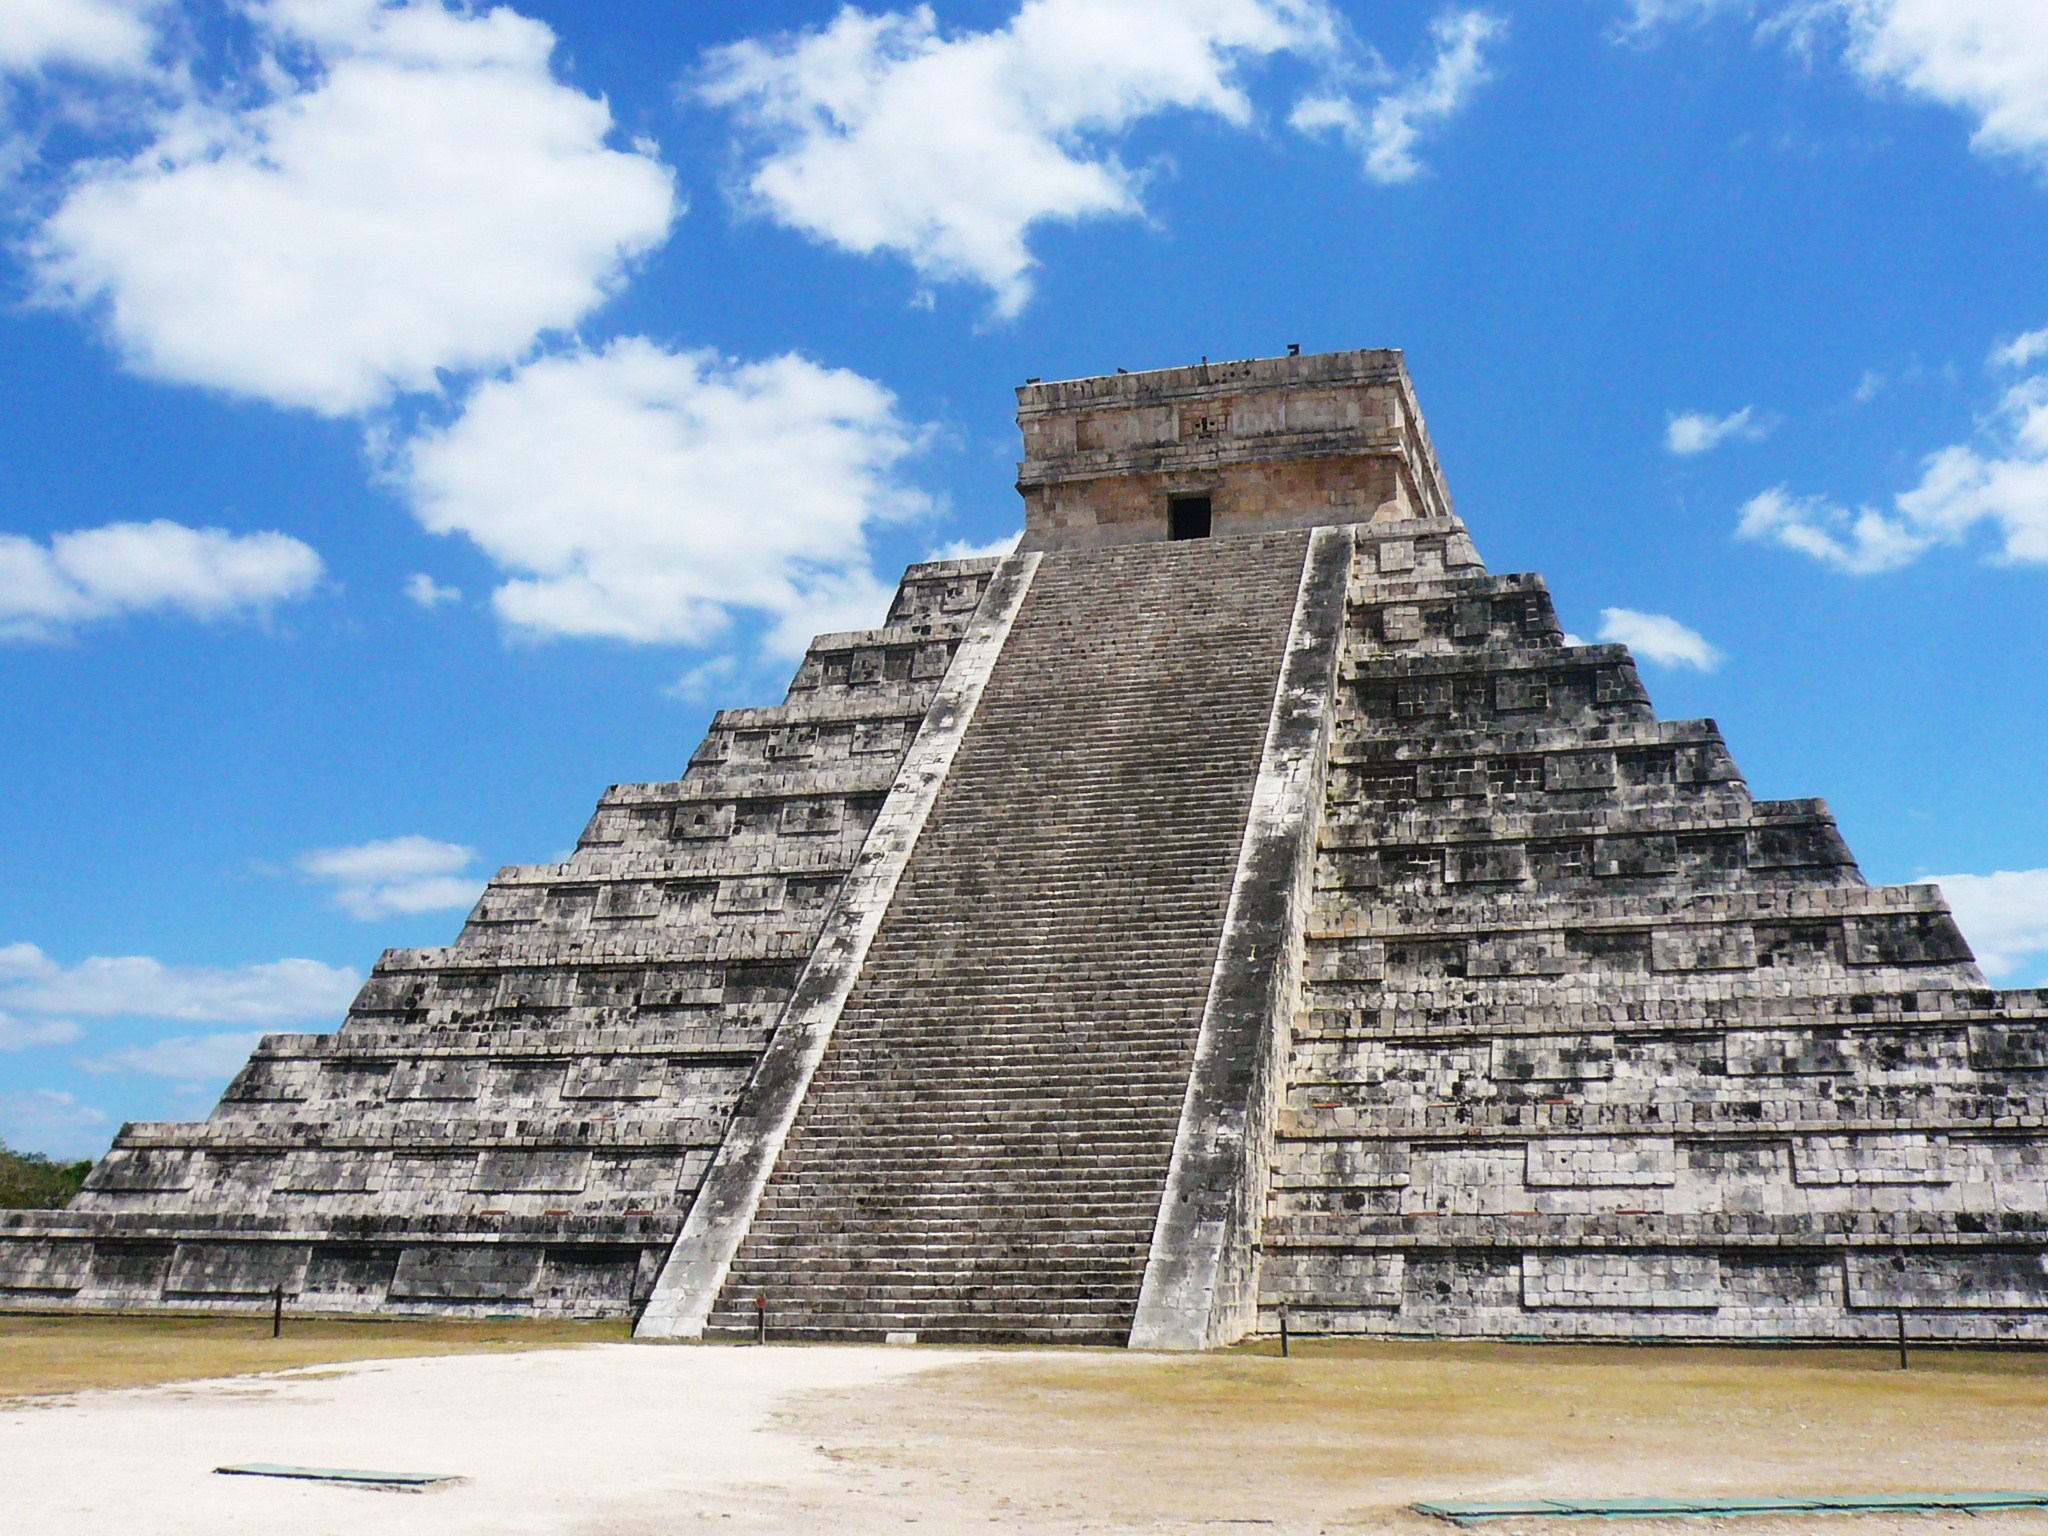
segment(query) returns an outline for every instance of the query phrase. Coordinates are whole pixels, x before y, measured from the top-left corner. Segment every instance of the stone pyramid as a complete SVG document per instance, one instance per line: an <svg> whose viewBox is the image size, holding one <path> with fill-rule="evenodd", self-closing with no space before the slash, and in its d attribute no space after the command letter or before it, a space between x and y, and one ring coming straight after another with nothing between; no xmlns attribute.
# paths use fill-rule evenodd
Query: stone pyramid
<svg viewBox="0 0 2048 1536"><path fill-rule="evenodd" d="M680 781L610 789L569 861L500 872L450 949L387 952L337 1034L268 1037L206 1122L127 1125L69 1211L0 1215L0 1305L41 1308L262 1307L278 1288L302 1311L635 1316L642 1336L968 1339L1211 1347L1277 1322L1325 1333L1651 1339L1889 1337L1905 1313L1917 1337L2036 1340L2048 1335L2048 994L1990 991L1934 887L1868 887L1820 801L1754 801L1711 722L1658 722L1624 647L1567 645L1540 579L1489 575L1450 504L1399 353L1368 350L1029 385L1019 393L1027 535L1009 559L912 566L882 629L815 640L782 706L721 712Z"/></svg>

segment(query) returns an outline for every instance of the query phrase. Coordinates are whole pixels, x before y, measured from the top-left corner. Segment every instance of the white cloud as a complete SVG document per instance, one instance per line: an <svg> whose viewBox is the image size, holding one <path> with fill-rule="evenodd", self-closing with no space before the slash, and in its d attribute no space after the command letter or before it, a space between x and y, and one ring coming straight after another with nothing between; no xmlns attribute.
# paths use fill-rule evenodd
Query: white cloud
<svg viewBox="0 0 2048 1536"><path fill-rule="evenodd" d="M1746 407L1726 416L1718 417L1696 412L1669 415L1667 425L1667 448L1676 456L1693 456L1707 452L1730 440L1759 441L1769 435L1773 424L1755 419L1753 407Z"/></svg>
<svg viewBox="0 0 2048 1536"><path fill-rule="evenodd" d="M259 70L235 83L269 82L266 99L234 108L188 99L169 113L155 142L132 158L89 163L28 245L46 301L101 311L111 335L136 371L337 416L365 410L399 392L435 390L440 371L499 367L522 355L541 334L571 326L618 287L629 261L664 240L677 207L670 174L649 149L613 150L608 106L556 81L549 69L553 33L504 7L473 14L430 0L383 6L371 0L275 0L252 11L268 49Z"/></svg>
<svg viewBox="0 0 2048 1536"><path fill-rule="evenodd" d="M343 1013L360 987L360 977L351 970L304 959L288 959L231 969L166 965L150 957L94 957L66 968L29 943L0 947L0 1005L14 1012L37 1015L158 1018L198 1022L265 1024L315 1019Z"/></svg>
<svg viewBox="0 0 2048 1536"><path fill-rule="evenodd" d="M1936 102L1963 111L1977 121L1973 144L1982 151L2017 155L2048 171L2048 7L2035 0L1830 0L1849 28L1849 60L1868 81L1894 83Z"/></svg>
<svg viewBox="0 0 2048 1536"><path fill-rule="evenodd" d="M147 68L154 37L148 16L159 7L154 0L7 0L0 8L0 72L28 73L53 66L67 66L108 73L135 74Z"/></svg>
<svg viewBox="0 0 2048 1536"><path fill-rule="evenodd" d="M823 28L734 44L709 54L700 96L732 111L762 146L744 184L752 207L825 243L856 253L897 252L926 280L974 281L991 290L999 316L1015 316L1030 296L1034 263L1028 238L1038 224L1142 215L1144 173L1121 162L1113 141L1137 122L1171 112L1196 113L1242 128L1256 121L1246 75L1258 64L1285 54L1310 64L1324 81L1292 119L1301 131L1336 130L1362 150L1375 180L1403 181L1420 172L1413 153L1422 132L1458 111L1484 76L1483 50L1502 30L1496 19L1471 9L1448 14L1434 27L1434 59L1414 79L1401 80L1356 46L1336 8L1322 0L1026 0L1005 25L989 31L943 32L929 5L872 15L847 5ZM1360 82L1388 89L1371 107L1351 99Z"/></svg>
<svg viewBox="0 0 2048 1536"><path fill-rule="evenodd" d="M1415 180L1424 170L1415 152L1425 132L1448 121L1465 108L1478 88L1489 79L1487 51L1506 35L1506 21L1485 11L1465 10L1441 15L1431 27L1435 56L1426 71L1384 93L1366 110L1348 94L1323 94L1302 101L1291 115L1291 125L1304 132L1337 131L1364 156L1365 172L1374 181L1391 185Z"/></svg>
<svg viewBox="0 0 2048 1536"><path fill-rule="evenodd" d="M2048 355L2048 327L2023 334L1994 349L1989 362L1996 367L2023 368Z"/></svg>
<svg viewBox="0 0 2048 1536"><path fill-rule="evenodd" d="M456 586L439 584L430 576L424 573L413 573L405 582L404 591L409 600L417 605L430 610L445 604L459 602L462 596L461 590Z"/></svg>
<svg viewBox="0 0 2048 1536"><path fill-rule="evenodd" d="M393 915L407 915L472 906L485 887L483 881L465 873L478 857L472 848L410 835L353 846L316 850L299 857L295 866L307 876L330 885L336 906L365 922Z"/></svg>
<svg viewBox="0 0 2048 1536"><path fill-rule="evenodd" d="M711 658L687 670L663 692L669 697L684 703L696 704L712 701L725 689L733 685L741 675L741 668L737 657L727 654Z"/></svg>
<svg viewBox="0 0 2048 1536"><path fill-rule="evenodd" d="M1840 39L1845 62L1871 87L1897 87L1965 114L1975 122L1974 145L1982 152L2015 155L2048 172L2048 7L2035 0L1632 0L1629 19L1619 29L1624 38L1641 38L1675 22L1701 20L1718 13L1760 17L1763 33L1788 36L1801 51L1814 47L1825 34Z"/></svg>
<svg viewBox="0 0 2048 1536"><path fill-rule="evenodd" d="M1629 0L1629 15L1621 22L1618 32L1624 39L1652 33L1658 29L1677 23L1695 23L1725 11L1752 12L1757 0Z"/></svg>
<svg viewBox="0 0 2048 1536"><path fill-rule="evenodd" d="M158 520L146 524L122 523L52 536L47 546L19 536L0 534L0 640L53 640L82 624L133 612L171 611L206 620L263 612L280 602L305 595L316 586L324 570L318 553L300 541L275 531L241 535Z"/></svg>
<svg viewBox="0 0 2048 1536"><path fill-rule="evenodd" d="M1669 617L1621 608L1603 608L1600 641L1628 646L1635 655L1659 665L1709 672L1716 670L1726 657L1694 630Z"/></svg>
<svg viewBox="0 0 2048 1536"><path fill-rule="evenodd" d="M1762 492L1742 507L1736 536L1743 539L1773 542L1808 555L1849 575L1879 574L1910 563L1927 550L1930 541L1903 521L1866 507L1853 513L1821 497L1797 498L1782 486Z"/></svg>
<svg viewBox="0 0 2048 1536"><path fill-rule="evenodd" d="M1139 214L1138 178L1099 142L1142 118L1176 108L1246 125L1253 113L1239 76L1245 64L1287 49L1329 55L1337 47L1333 22L1318 0L1026 0L1006 27L942 35L930 6L872 16L848 5L823 29L725 47L710 55L702 96L734 110L769 146L746 184L754 203L786 224L853 252L900 251L927 277L977 280L993 290L1000 314L1014 315L1028 298L1033 261L1025 241L1032 224Z"/></svg>
<svg viewBox="0 0 2048 1536"><path fill-rule="evenodd" d="M1742 508L1738 537L1771 540L1807 554L1849 574L1871 574L1905 566L1939 544L1958 545L1976 531L1990 529L2000 541L1998 558L2007 563L2048 563L2048 373L2010 387L1983 426L1980 445L1954 444L1926 457L1919 484L1895 497L1891 513L1865 507L1853 513L1820 497L1799 499L1782 487L1763 492Z"/></svg>
<svg viewBox="0 0 2048 1536"><path fill-rule="evenodd" d="M2029 960L2048 954L2048 868L2022 871L2003 871L1988 875L1944 875L1931 877L1940 887L1987 976L1995 978L2013 973Z"/></svg>
<svg viewBox="0 0 2048 1536"><path fill-rule="evenodd" d="M79 1038L82 1032L75 1022L63 1019L21 1019L0 1011L0 1051L10 1051L71 1042Z"/></svg>
<svg viewBox="0 0 2048 1536"><path fill-rule="evenodd" d="M2002 542L2001 559L2014 563L2048 563L2048 374L2032 378L2008 391L1988 428L1985 452L1964 444L1947 447L1926 459L1921 484L1896 498L1903 518L1933 539L1954 543L1982 524L1995 529Z"/></svg>
<svg viewBox="0 0 2048 1536"><path fill-rule="evenodd" d="M50 1089L34 1089L17 1092L0 1092L0 1140L15 1150L40 1152L55 1158L76 1158L96 1154L105 1148L110 1118L101 1110L85 1104L69 1093Z"/></svg>
<svg viewBox="0 0 2048 1536"><path fill-rule="evenodd" d="M1014 552L1022 536L1022 529L978 546L963 539L954 540L928 554L925 559L932 561L958 561L1005 557Z"/></svg>
<svg viewBox="0 0 2048 1536"><path fill-rule="evenodd" d="M500 619L524 633L702 644L717 635L735 609L758 611L771 619L770 652L799 656L813 632L871 626L886 612L889 593L870 568L864 529L873 521L923 514L930 500L899 481L897 468L919 445L888 391L873 381L789 355L749 364L723 360L708 352L672 353L643 338L627 338L598 351L544 358L479 387L453 425L412 441L395 467L422 522L435 532L464 534L514 576L492 596Z"/></svg>
<svg viewBox="0 0 2048 1536"><path fill-rule="evenodd" d="M241 1068L262 1038L262 1032L221 1032L195 1036L168 1037L142 1045L122 1048L82 1061L87 1070L103 1073L134 1073L164 1077L191 1084L208 1083L228 1078Z"/></svg>

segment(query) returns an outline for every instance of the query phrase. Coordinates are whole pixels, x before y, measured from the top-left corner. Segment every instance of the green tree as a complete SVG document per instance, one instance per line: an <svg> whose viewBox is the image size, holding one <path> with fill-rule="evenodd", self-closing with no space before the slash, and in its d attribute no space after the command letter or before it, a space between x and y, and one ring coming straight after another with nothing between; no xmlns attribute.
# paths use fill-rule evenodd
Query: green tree
<svg viewBox="0 0 2048 1536"><path fill-rule="evenodd" d="M43 1154L15 1152L0 1141L0 1209L55 1209L64 1207L78 1192L93 1165L90 1160L59 1164Z"/></svg>

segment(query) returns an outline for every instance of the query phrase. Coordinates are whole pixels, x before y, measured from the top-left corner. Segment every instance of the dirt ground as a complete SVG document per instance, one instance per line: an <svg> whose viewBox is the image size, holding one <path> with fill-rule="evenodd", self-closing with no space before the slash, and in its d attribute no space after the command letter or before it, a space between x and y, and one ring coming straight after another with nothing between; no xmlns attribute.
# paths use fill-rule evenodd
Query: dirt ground
<svg viewBox="0 0 2048 1536"><path fill-rule="evenodd" d="M483 1324L472 1337L404 1338L367 1324L296 1342L329 1362L281 1374L17 1398L0 1404L0 1463L7 1475L4 1527L45 1536L230 1536L244 1532L398 1536L653 1536L704 1531L866 1535L908 1529L1116 1535L1238 1529L1306 1533L1448 1531L1405 1507L1424 1498L2048 1489L2048 1356L1921 1352L1903 1374L1890 1353L1406 1345L1298 1346L1294 1358L906 1348L556 1346L588 1335ZM0 1335L10 1389L187 1366L241 1369L272 1341L114 1320L53 1322L30 1334L13 1319ZM1984 1536L2048 1531L2048 1512L2023 1515L1602 1523L1529 1521L1483 1527L1504 1536L1819 1531L1851 1536L1966 1530ZM413 1496L216 1476L213 1467L241 1460L450 1473L462 1483ZM425 1348L487 1352L342 1364L336 1350L416 1353Z"/></svg>
<svg viewBox="0 0 2048 1536"><path fill-rule="evenodd" d="M1448 1526L1405 1512L1414 1501L1532 1497L1858 1493L2048 1489L2048 1355L1917 1353L1904 1373L1890 1351L1687 1350L1437 1344L1298 1345L1293 1358L1008 1354L859 1396L813 1399L793 1420L850 1465L877 1467L1020 1521L1106 1521L1105 1528L1444 1531ZM1967 1529L1981 1534L2048 1530L2048 1510L2025 1515L1630 1522L1628 1531L1835 1530L1846 1536ZM1610 1522L1524 1522L1485 1526L1501 1533L1616 1530Z"/></svg>
<svg viewBox="0 0 2048 1536"><path fill-rule="evenodd" d="M286 1318L282 1338L271 1337L271 1317L266 1316L46 1317L0 1314L0 1399L243 1375L320 1364L622 1340L631 1335L626 1323L391 1321Z"/></svg>

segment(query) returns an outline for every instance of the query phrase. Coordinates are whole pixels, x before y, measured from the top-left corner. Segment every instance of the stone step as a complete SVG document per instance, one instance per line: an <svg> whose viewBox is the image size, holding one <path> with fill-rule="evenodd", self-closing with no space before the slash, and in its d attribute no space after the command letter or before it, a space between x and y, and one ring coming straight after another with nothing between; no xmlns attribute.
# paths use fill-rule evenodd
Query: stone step
<svg viewBox="0 0 2048 1536"><path fill-rule="evenodd" d="M1167 1168L1306 549L1305 534L1045 556L736 1258L712 1326L746 1331L752 1296L769 1293L798 1337L875 1337L894 1328L961 1338L1112 1342L1127 1334Z"/></svg>

